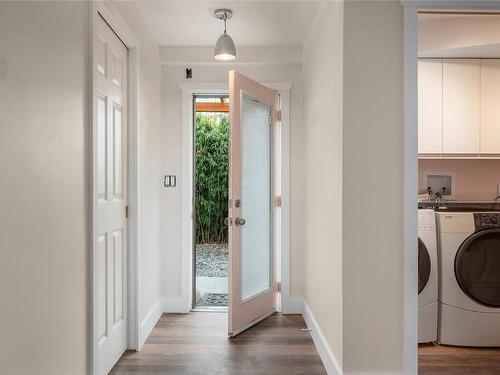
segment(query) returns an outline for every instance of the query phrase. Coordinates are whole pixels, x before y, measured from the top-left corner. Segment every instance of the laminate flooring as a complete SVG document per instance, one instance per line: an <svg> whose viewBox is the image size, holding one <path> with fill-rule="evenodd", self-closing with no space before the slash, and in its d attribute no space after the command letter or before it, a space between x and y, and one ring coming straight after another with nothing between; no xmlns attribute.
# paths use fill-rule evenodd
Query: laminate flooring
<svg viewBox="0 0 500 375"><path fill-rule="evenodd" d="M126 374L161 375L230 375L326 375L326 371L301 315L275 314L232 339L227 337L227 313L209 312L193 312L188 314L163 314L140 352L127 351L112 370L110 374L117 375Z"/></svg>

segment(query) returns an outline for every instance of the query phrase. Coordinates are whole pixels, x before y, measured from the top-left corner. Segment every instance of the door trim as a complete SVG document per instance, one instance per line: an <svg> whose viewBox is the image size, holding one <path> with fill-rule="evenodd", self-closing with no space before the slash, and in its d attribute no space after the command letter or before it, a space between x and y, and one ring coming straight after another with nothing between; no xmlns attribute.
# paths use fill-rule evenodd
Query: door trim
<svg viewBox="0 0 500 375"><path fill-rule="evenodd" d="M128 204L129 210L127 230L128 260L128 291L127 296L128 320L128 349L139 350L138 293L138 250L137 246L138 226L138 165L137 161L138 145L138 118L137 114L138 98L138 49L140 44L138 39L121 16L113 3L96 2L92 1L90 5L89 20L89 71L91 78L89 90L89 107L91 108L89 141L88 142L91 156L88 169L89 181L88 189L91 193L91 198L89 204L89 240L91 247L89 254L88 272L89 278L89 337L88 366L90 374L96 374L97 370L97 322L97 276L94 272L96 266L94 254L97 248L97 113L96 103L97 95L97 80L94 67L94 48L98 17L102 17L128 49L128 160Z"/></svg>
<svg viewBox="0 0 500 375"><path fill-rule="evenodd" d="M166 311L188 313L192 308L192 276L193 224L192 220L193 208L192 196L193 192L193 95L200 94L229 94L227 82L197 82L182 82L178 84L182 92L182 133L181 218L181 242L182 256L181 279L181 291L180 304L176 306L175 311ZM289 120L291 83L283 82L276 82L270 83L260 82L264 85L279 92L281 109L281 182L281 232L279 236L281 246L279 250L280 267L277 277L281 282L281 291L277 306L279 311L286 314L294 314L301 313L301 303L300 298L294 298L290 296L290 214L289 191L289 144L290 128Z"/></svg>

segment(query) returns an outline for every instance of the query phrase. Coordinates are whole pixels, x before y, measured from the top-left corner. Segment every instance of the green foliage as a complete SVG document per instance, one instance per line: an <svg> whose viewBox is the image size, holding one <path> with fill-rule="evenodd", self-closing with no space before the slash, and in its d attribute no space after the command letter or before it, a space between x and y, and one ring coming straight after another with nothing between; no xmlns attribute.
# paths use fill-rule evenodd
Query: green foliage
<svg viewBox="0 0 500 375"><path fill-rule="evenodd" d="M195 182L196 202L195 208L196 226L196 237L197 243L227 243L227 226L223 223L228 213L228 168L229 146L229 119L227 114L205 115L196 114Z"/></svg>

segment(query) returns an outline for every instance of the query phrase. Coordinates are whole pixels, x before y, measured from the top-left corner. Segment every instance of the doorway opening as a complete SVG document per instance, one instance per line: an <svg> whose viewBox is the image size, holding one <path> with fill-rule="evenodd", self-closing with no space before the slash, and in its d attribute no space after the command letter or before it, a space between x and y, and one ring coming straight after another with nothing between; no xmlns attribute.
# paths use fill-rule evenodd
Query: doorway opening
<svg viewBox="0 0 500 375"><path fill-rule="evenodd" d="M465 368L467 372L498 373L498 366L490 359L498 355L498 350L490 348L498 346L500 336L491 333L488 327L497 325L492 321L485 325L486 319L499 319L498 310L492 305L474 298L463 282L463 274L472 275L476 257L487 257L485 247L463 261L463 254L473 247L473 239L482 236L487 241L491 240L498 220L488 221L497 214L486 211L499 209L493 204L488 205L498 194L495 163L500 152L496 101L499 95L500 69L500 51L490 37L500 26L498 5L479 5L475 2L464 1L459 4L406 8L408 25L406 31L407 74L405 78L407 114L406 127L414 129L406 137L406 152L408 157L417 158L418 173L412 177L413 193L418 189L418 276L424 282L418 289L418 373L455 372ZM480 279L470 283L479 294L482 285L487 285L492 294L496 285L483 267ZM456 229L457 217L469 219L473 224L469 227ZM495 270L494 259L482 262ZM483 219L473 222L479 210ZM460 325L453 317L460 313ZM483 205L470 204L479 201L487 203ZM427 278L428 266L432 277Z"/></svg>
<svg viewBox="0 0 500 375"><path fill-rule="evenodd" d="M228 228L225 221L228 216L228 173L229 151L229 98L227 94L207 95L193 95L193 205L194 209L193 226L193 309L227 311L228 303L228 264L229 260L228 247Z"/></svg>

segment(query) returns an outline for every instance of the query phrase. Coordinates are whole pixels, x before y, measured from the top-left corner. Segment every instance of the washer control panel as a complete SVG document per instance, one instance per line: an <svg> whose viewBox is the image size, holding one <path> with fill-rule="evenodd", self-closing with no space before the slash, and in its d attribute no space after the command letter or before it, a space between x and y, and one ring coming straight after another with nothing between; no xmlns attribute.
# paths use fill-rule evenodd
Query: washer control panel
<svg viewBox="0 0 500 375"><path fill-rule="evenodd" d="M500 212L491 212L487 213L474 213L474 219L476 230L484 229L494 227L500 227Z"/></svg>
<svg viewBox="0 0 500 375"><path fill-rule="evenodd" d="M432 210L418 210L418 230L435 230L435 212Z"/></svg>

